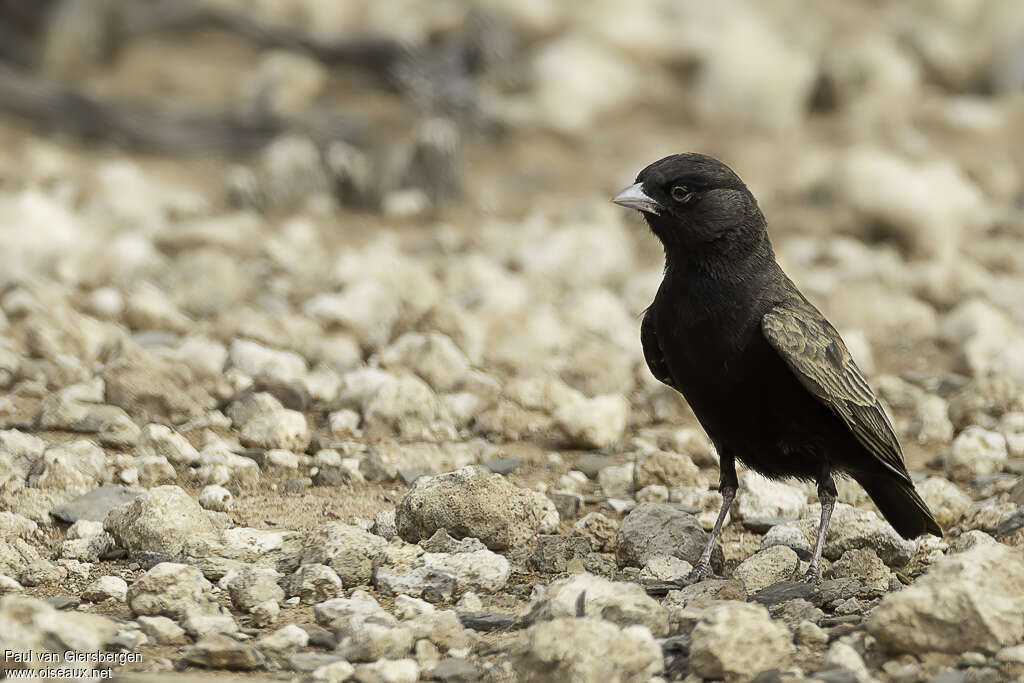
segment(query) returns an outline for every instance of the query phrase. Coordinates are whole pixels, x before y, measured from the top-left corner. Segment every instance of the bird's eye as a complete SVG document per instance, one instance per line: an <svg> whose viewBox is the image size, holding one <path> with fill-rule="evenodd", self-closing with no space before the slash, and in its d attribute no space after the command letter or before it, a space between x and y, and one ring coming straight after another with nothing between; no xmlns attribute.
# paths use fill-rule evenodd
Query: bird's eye
<svg viewBox="0 0 1024 683"><path fill-rule="evenodd" d="M687 186L675 186L672 190L672 198L676 201L682 203L686 203L692 198L693 194Z"/></svg>

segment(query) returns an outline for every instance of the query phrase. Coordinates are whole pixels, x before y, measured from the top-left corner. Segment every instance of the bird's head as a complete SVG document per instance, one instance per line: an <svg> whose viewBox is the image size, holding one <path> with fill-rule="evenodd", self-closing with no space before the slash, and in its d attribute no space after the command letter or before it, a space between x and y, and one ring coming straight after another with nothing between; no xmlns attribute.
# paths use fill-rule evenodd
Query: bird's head
<svg viewBox="0 0 1024 683"><path fill-rule="evenodd" d="M754 198L740 178L726 165L711 157L694 153L687 153L665 157L642 170L636 178L636 183L620 192L612 202L639 211L670 254L679 250L690 252L711 244L759 237L765 230L764 219Z"/></svg>

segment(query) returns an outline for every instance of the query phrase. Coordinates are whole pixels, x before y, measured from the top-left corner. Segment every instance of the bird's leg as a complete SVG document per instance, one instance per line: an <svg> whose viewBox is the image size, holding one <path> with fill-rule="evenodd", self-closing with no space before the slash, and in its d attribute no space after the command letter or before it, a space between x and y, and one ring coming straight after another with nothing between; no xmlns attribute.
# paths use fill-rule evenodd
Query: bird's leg
<svg viewBox="0 0 1024 683"><path fill-rule="evenodd" d="M811 583L819 583L821 579L820 574L820 561L830 520L838 494L833 479L829 473L818 481L818 495L821 507L821 517L814 548L807 572L804 580Z"/></svg>
<svg viewBox="0 0 1024 683"><path fill-rule="evenodd" d="M687 584L696 583L712 576L710 560L727 513L735 497L738 486L738 480L736 475L734 458L723 451L720 456L720 484L719 491L723 498L722 505L706 545L697 563L687 577Z"/></svg>

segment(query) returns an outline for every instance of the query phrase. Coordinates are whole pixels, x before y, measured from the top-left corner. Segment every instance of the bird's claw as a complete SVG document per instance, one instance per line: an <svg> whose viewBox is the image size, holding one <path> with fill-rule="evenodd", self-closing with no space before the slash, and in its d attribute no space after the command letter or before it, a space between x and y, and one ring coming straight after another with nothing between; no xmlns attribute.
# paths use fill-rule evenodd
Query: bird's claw
<svg viewBox="0 0 1024 683"><path fill-rule="evenodd" d="M700 563L696 566L695 566L687 576L685 581L686 585L691 585L700 582L713 576L713 572L709 563Z"/></svg>
<svg viewBox="0 0 1024 683"><path fill-rule="evenodd" d="M810 567L807 571L804 577L803 581L808 584L817 585L821 583L822 579L820 574L820 570L816 567Z"/></svg>

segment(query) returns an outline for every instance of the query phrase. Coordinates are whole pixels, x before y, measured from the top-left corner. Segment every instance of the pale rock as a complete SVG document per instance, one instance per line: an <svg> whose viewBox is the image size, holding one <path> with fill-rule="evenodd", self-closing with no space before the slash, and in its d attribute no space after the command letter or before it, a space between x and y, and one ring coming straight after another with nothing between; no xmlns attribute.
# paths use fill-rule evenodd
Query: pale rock
<svg viewBox="0 0 1024 683"><path fill-rule="evenodd" d="M558 680L584 681L588 683L611 680L628 681L649 681L665 669L661 649L649 630L642 626L629 626L622 628L615 624L598 618L584 618L560 617L536 623L521 634L515 656L515 670L520 680L534 682Z"/></svg>
<svg viewBox="0 0 1024 683"><path fill-rule="evenodd" d="M110 474L108 469L107 458L103 450L90 441L76 441L47 448L27 479L28 485L37 488L59 490L73 495L82 495L95 488L98 484L108 482Z"/></svg>
<svg viewBox="0 0 1024 683"><path fill-rule="evenodd" d="M165 292L150 282L143 281L134 284L127 298L124 314L125 321L134 330L169 330L177 332L185 332L193 323L177 307Z"/></svg>
<svg viewBox="0 0 1024 683"><path fill-rule="evenodd" d="M827 573L830 578L855 578L863 585L864 589L880 593L889 592L892 573L875 553L868 549L855 549L844 552L842 556L832 564Z"/></svg>
<svg viewBox="0 0 1024 683"><path fill-rule="evenodd" d="M733 577L742 580L747 592L751 594L781 581L792 580L799 569L800 561L795 551L783 545L775 545L764 549L747 558L734 569Z"/></svg>
<svg viewBox="0 0 1024 683"><path fill-rule="evenodd" d="M974 529L966 531L956 538L950 543L950 552L955 553L961 553L981 545L994 545L999 543L993 537L981 530Z"/></svg>
<svg viewBox="0 0 1024 683"><path fill-rule="evenodd" d="M927 504L933 515L941 527L947 528L957 524L972 504L971 498L963 492L953 483L942 477L929 477L923 481L918 483L915 487L920 495Z"/></svg>
<svg viewBox="0 0 1024 683"><path fill-rule="evenodd" d="M633 484L636 490L654 484L669 487L684 485L698 486L704 483L700 470L687 455L657 450L652 450L639 453L634 461L633 474Z"/></svg>
<svg viewBox="0 0 1024 683"><path fill-rule="evenodd" d="M609 50L605 44L577 33L569 33L564 37L547 43L534 57L533 69L539 78L531 97L534 108L532 115L538 123L562 133L581 135L602 116L622 107L631 100L641 79L628 62ZM565 107L565 101L573 101L574 107Z"/></svg>
<svg viewBox="0 0 1024 683"><path fill-rule="evenodd" d="M177 474L174 468L164 456L144 456L133 458L133 465L130 469L135 471L134 482L145 488L150 488L164 484L169 484L177 481Z"/></svg>
<svg viewBox="0 0 1024 683"><path fill-rule="evenodd" d="M200 457L199 452L182 436L165 425L151 423L142 428L135 452L137 456L162 456L174 465L190 466L198 464Z"/></svg>
<svg viewBox="0 0 1024 683"><path fill-rule="evenodd" d="M854 647L838 639L830 645L823 662L824 668L829 669L841 669L854 672L858 680L865 679L870 677L867 667L863 659Z"/></svg>
<svg viewBox="0 0 1024 683"><path fill-rule="evenodd" d="M368 584L371 578L374 558L378 551L388 544L385 540L358 527L338 522L328 522L307 535L302 547L301 560L302 564L322 564L331 567L337 574L345 586L356 586Z"/></svg>
<svg viewBox="0 0 1024 683"><path fill-rule="evenodd" d="M651 502L652 503L668 503L670 498L668 488L663 485L649 485L636 492L634 496L636 502L641 503Z"/></svg>
<svg viewBox="0 0 1024 683"><path fill-rule="evenodd" d="M331 434L337 438L350 438L357 437L361 434L360 425L361 418L358 412L348 409L344 409L329 413L328 418L328 424Z"/></svg>
<svg viewBox="0 0 1024 683"><path fill-rule="evenodd" d="M828 644L829 638L828 633L814 622L808 620L804 620L798 624L795 633L795 642L798 644L816 648L822 648Z"/></svg>
<svg viewBox="0 0 1024 683"><path fill-rule="evenodd" d="M128 503L110 511L104 522L104 529L112 535L120 546L131 552L149 551L166 553L173 556L180 553L187 538L197 533L214 532L214 526L198 503L177 486L160 486L150 490Z"/></svg>
<svg viewBox="0 0 1024 683"><path fill-rule="evenodd" d="M690 666L693 672L704 678L748 679L767 669L784 669L789 663L794 651L791 634L786 627L773 621L764 607L760 604L729 601L706 609L691 633Z"/></svg>
<svg viewBox="0 0 1024 683"><path fill-rule="evenodd" d="M308 424L304 415L297 411L282 408L278 411L261 414L246 422L241 431L241 442L250 447L268 449L283 449L303 452L309 445L311 438Z"/></svg>
<svg viewBox="0 0 1024 683"><path fill-rule="evenodd" d="M457 611L483 611L484 606L480 597L473 591L466 591L456 604Z"/></svg>
<svg viewBox="0 0 1024 683"><path fill-rule="evenodd" d="M107 575L99 578L87 586L82 594L82 598L91 602L102 602L108 599L124 602L127 597L128 584L121 577Z"/></svg>
<svg viewBox="0 0 1024 683"><path fill-rule="evenodd" d="M40 655L53 653L56 662L64 662L68 652L75 651L87 657L89 653L101 652L111 646L121 626L105 616L74 611L59 611L42 600L28 596L8 594L0 598L0 637L7 651L13 653L34 652L35 656L27 668L36 669L38 675L44 674L46 663L39 661ZM83 661L80 668L93 668Z"/></svg>
<svg viewBox="0 0 1024 683"><path fill-rule="evenodd" d="M457 538L472 537L480 539L491 550L500 550L523 545L539 533L551 533L558 526L558 514L552 502L545 495L517 487L500 475L490 474L480 467L464 467L453 472L418 479L396 507L396 522L399 535L407 541L414 542L431 537L440 528Z"/></svg>
<svg viewBox="0 0 1024 683"><path fill-rule="evenodd" d="M473 632L463 627L456 612L452 610L436 610L413 616L403 621L403 626L412 630L414 639L419 640L426 639L433 644L442 652L446 653L457 652L469 652L476 640Z"/></svg>
<svg viewBox="0 0 1024 683"><path fill-rule="evenodd" d="M770 518L777 517L798 519L808 504L803 490L787 484L771 480L749 470L744 470L739 477L740 483L736 498L735 508L740 519Z"/></svg>
<svg viewBox="0 0 1024 683"><path fill-rule="evenodd" d="M140 615L136 620L140 628L150 640L159 645L182 645L188 642L187 633L170 618L163 616L152 616Z"/></svg>
<svg viewBox="0 0 1024 683"><path fill-rule="evenodd" d="M598 473L598 482L604 495L611 498L630 498L635 490L635 463L629 462L622 465L610 465L601 469Z"/></svg>
<svg viewBox="0 0 1024 683"><path fill-rule="evenodd" d="M381 681L381 683L416 683L420 678L420 667L416 660L411 658L404 658L398 659L384 658L365 664L360 664L356 671L356 675L359 680L366 680Z"/></svg>
<svg viewBox="0 0 1024 683"><path fill-rule="evenodd" d="M280 602L284 600L286 594L277 584L282 575L272 568L264 567L245 567L226 582L234 606L238 609L245 611L251 611L255 606L268 600Z"/></svg>
<svg viewBox="0 0 1024 683"><path fill-rule="evenodd" d="M397 369L402 368L410 370L419 376L437 392L441 393L454 391L466 377L470 370L469 360L450 338L438 332L421 333L410 332L401 336L377 355L377 362L385 369Z"/></svg>
<svg viewBox="0 0 1024 683"><path fill-rule="evenodd" d="M327 71L321 63L309 57L288 50L270 50L243 80L239 89L239 98L254 116L272 116L278 118L294 117L303 114L312 108L323 89L328 77Z"/></svg>
<svg viewBox="0 0 1024 683"><path fill-rule="evenodd" d="M268 348L256 342L244 339L234 339L230 344L228 359L231 366L255 379L286 386L301 383L306 379L308 369L305 359L293 352Z"/></svg>
<svg viewBox="0 0 1024 683"><path fill-rule="evenodd" d="M280 603L275 599L268 599L253 606L249 611L253 624L258 627L267 627L276 622L280 614L281 608Z"/></svg>
<svg viewBox="0 0 1024 683"><path fill-rule="evenodd" d="M87 539L104 533L103 522L86 519L78 519L68 528L67 535L68 539Z"/></svg>
<svg viewBox="0 0 1024 683"><path fill-rule="evenodd" d="M544 588L532 601L526 619L530 624L548 620L577 616L582 594L582 608L584 616L606 619L622 626L641 625L655 635L664 635L668 630L668 612L652 598L637 584L611 581L589 573L580 573L565 579L559 579Z"/></svg>
<svg viewBox="0 0 1024 683"><path fill-rule="evenodd" d="M913 435L920 444L947 444L953 439L954 427L948 416L949 408L947 401L941 397L933 394L923 394L918 401L915 411L908 427L909 435Z"/></svg>
<svg viewBox="0 0 1024 683"><path fill-rule="evenodd" d="M466 589L486 593L498 592L504 587L511 573L511 568L507 558L486 549L467 552L430 552L419 554L409 563L401 563L397 566L381 566L374 573L374 582L378 589L387 593L419 595L432 586L441 577L445 577L454 583L454 590Z"/></svg>
<svg viewBox="0 0 1024 683"><path fill-rule="evenodd" d="M583 536L589 540L592 548L595 552L610 552L614 550L618 528L618 523L599 512L591 512L575 522L572 528L572 534Z"/></svg>
<svg viewBox="0 0 1024 683"><path fill-rule="evenodd" d="M969 650L994 653L1004 647L1018 643L1024 635L1024 555L1018 550L996 544L983 544L942 560L912 585L885 597L867 621L869 631L888 651L913 653L938 652L960 653Z"/></svg>
<svg viewBox="0 0 1024 683"><path fill-rule="evenodd" d="M692 569L692 565L688 562L672 556L656 556L649 559L638 575L641 581L659 581L674 582L684 580Z"/></svg>
<svg viewBox="0 0 1024 683"><path fill-rule="evenodd" d="M383 383L366 402L363 409L364 427L367 434L374 438L393 437L409 440L426 439L455 435L443 407L437 396L425 382L414 376L403 376Z"/></svg>
<svg viewBox="0 0 1024 683"><path fill-rule="evenodd" d="M629 413L629 403L621 394L596 396L592 398L581 397L558 407L554 414L555 419L568 436L573 444L585 448L606 448L618 442L624 433Z"/></svg>
<svg viewBox="0 0 1024 683"><path fill-rule="evenodd" d="M836 187L841 200L858 212L861 224L883 225L898 240L919 255L941 258L951 258L958 248L962 235L983 225L988 215L982 194L972 181L953 163L945 159L913 163L879 148L867 147L854 147L841 155L837 170ZM866 191L868 185L876 187L874 191Z"/></svg>
<svg viewBox="0 0 1024 683"><path fill-rule="evenodd" d="M976 426L970 426L958 435L953 442L952 450L946 462L946 468L951 478L957 481L967 482L974 477L989 475L1001 471L1003 462L1007 459L1006 439L1002 434Z"/></svg>
<svg viewBox="0 0 1024 683"><path fill-rule="evenodd" d="M38 525L33 521L19 514L4 510L0 512L0 538L8 539L19 537L27 540L31 538L39 529ZM87 535L102 533L102 526L96 531L95 526L87 527L79 527L79 530L93 533Z"/></svg>
<svg viewBox="0 0 1024 683"><path fill-rule="evenodd" d="M309 637L305 630L294 624L289 624L256 641L256 646L266 652L276 654L287 654L304 648L308 645Z"/></svg>
<svg viewBox="0 0 1024 683"><path fill-rule="evenodd" d="M333 568L323 564L302 564L289 578L286 583L286 593L291 597L299 597L304 604L315 604L338 596L342 593L343 582Z"/></svg>
<svg viewBox="0 0 1024 683"><path fill-rule="evenodd" d="M218 485L208 485L203 488L199 496L199 503L204 509L225 512L229 511L233 505L233 495L225 488Z"/></svg>
<svg viewBox="0 0 1024 683"><path fill-rule="evenodd" d="M126 594L128 605L136 615L145 616L159 615L180 620L190 611L211 614L218 613L218 606L212 592L213 587L194 566L165 562L156 565L129 586Z"/></svg>
<svg viewBox="0 0 1024 683"><path fill-rule="evenodd" d="M339 637L337 651L350 661L361 662L371 662L404 657L411 651L414 643L412 631L406 627L388 625L371 621L364 621L359 628L350 630L346 635Z"/></svg>
<svg viewBox="0 0 1024 683"><path fill-rule="evenodd" d="M325 683L341 683L350 680L355 671L355 667L346 660L342 659L321 666L314 670L311 676L314 681Z"/></svg>
<svg viewBox="0 0 1024 683"><path fill-rule="evenodd" d="M92 563L98 562L109 552L115 548L117 544L112 536L106 533L101 533L83 538L67 540L61 543L60 554L61 559L75 560Z"/></svg>
<svg viewBox="0 0 1024 683"><path fill-rule="evenodd" d="M816 67L809 54L768 25L757 11L728 13L729 20L720 24L714 39L714 49L708 49L698 74L694 96L697 113L702 121L716 124L727 123L742 129L777 132L795 129L804 119L807 100L815 81Z"/></svg>
<svg viewBox="0 0 1024 683"><path fill-rule="evenodd" d="M958 305L945 316L939 331L941 340L956 349L961 366L973 376L985 375L989 370L993 361L999 354L1013 333L1013 325L1007 315L983 299L973 298Z"/></svg>
<svg viewBox="0 0 1024 683"><path fill-rule="evenodd" d="M197 640L210 635L231 635L239 632L239 626L230 613L199 608L190 608L185 611L184 617L181 621L181 625L188 634Z"/></svg>

